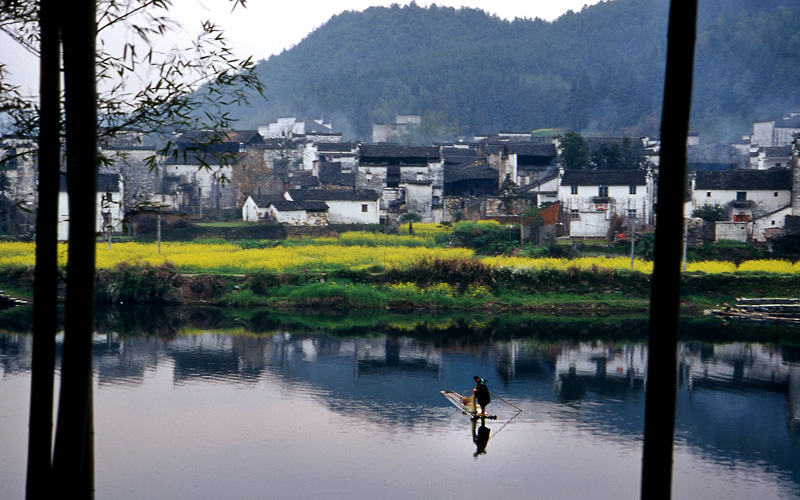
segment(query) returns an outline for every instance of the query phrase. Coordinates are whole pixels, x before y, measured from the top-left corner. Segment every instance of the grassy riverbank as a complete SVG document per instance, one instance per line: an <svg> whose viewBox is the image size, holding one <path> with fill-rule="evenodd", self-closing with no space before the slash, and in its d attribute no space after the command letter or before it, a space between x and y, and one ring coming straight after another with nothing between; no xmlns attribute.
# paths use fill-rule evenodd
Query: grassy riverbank
<svg viewBox="0 0 800 500"><path fill-rule="evenodd" d="M596 267L583 269L519 268L493 266L477 259L423 259L404 268L380 269L341 269L329 271L312 271L232 273L185 273L173 264L121 264L109 269L98 269L97 294L98 303L155 304L195 304L245 307L262 306L277 308L311 307L344 310L377 308L404 311L418 310L535 311L568 314L604 311L625 312L645 312L649 308L650 275L639 271ZM800 295L800 274L740 272L709 274L687 274L683 276L684 306L701 308L732 301L738 296L775 296L792 297ZM32 270L24 266L0 267L0 288L17 297L32 298Z"/></svg>
<svg viewBox="0 0 800 500"><path fill-rule="evenodd" d="M538 311L570 313L592 311L643 312L649 308L651 261L641 258L582 253L556 244L553 249L517 248L510 252L501 251L509 241L508 229L495 223L462 223L453 228L435 224L415 224L412 236L407 225L394 235L364 231L347 231L326 237L271 240L213 240L153 243L97 243L97 301L103 303L152 304L208 304L229 306L308 307L347 309L519 311ZM742 296L800 297L800 264L787 260L761 258L735 261L699 260L688 262L683 276L685 307L704 308ZM35 246L31 243L0 242L0 288L19 298L31 298ZM62 267L66 256L66 246L60 249Z"/></svg>

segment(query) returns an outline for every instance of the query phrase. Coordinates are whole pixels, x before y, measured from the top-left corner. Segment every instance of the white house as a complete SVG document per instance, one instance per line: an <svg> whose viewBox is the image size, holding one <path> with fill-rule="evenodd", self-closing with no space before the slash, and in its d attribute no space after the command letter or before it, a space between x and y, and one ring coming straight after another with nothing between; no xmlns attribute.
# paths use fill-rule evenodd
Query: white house
<svg viewBox="0 0 800 500"><path fill-rule="evenodd" d="M380 220L380 207L379 203L380 195L374 190L341 190L308 189L304 190L289 190L283 195L287 201L302 202L324 202L328 208L328 222L335 224L377 224Z"/></svg>
<svg viewBox="0 0 800 500"><path fill-rule="evenodd" d="M275 196L253 195L249 195L243 204L242 209L242 217L244 222L257 222L263 219L267 212L267 208L271 201L275 199Z"/></svg>
<svg viewBox="0 0 800 500"><path fill-rule="evenodd" d="M332 124L329 122L325 122L322 118L306 119L300 119L293 116L289 117L280 117L274 122L257 127L260 135L266 138L288 137L318 134L331 134Z"/></svg>
<svg viewBox="0 0 800 500"><path fill-rule="evenodd" d="M785 215L791 215L791 170L786 168L774 168L767 170L742 170L698 171L690 176L692 210L699 209L706 205L724 207L728 213L728 223L717 223L716 239L730 239L742 241L756 240L764 241L768 233L767 229L778 229L783 227Z"/></svg>
<svg viewBox="0 0 800 500"><path fill-rule="evenodd" d="M380 219L379 193L369 190L340 190L304 189L302 190L288 190L281 196L249 195L242 207L242 217L244 221L255 222L269 217L279 222L298 225L345 224L378 224Z"/></svg>
<svg viewBox="0 0 800 500"><path fill-rule="evenodd" d="M800 112L793 112L788 115L776 120L766 120L753 122L753 135L750 137L751 143L763 147L773 147L789 145L793 142L795 135L800 132Z"/></svg>
<svg viewBox="0 0 800 500"><path fill-rule="evenodd" d="M109 231L115 233L122 231L122 221L124 217L124 208L123 204L124 190L119 174L102 174L98 174L97 183L95 229L97 233L104 233ZM59 194L58 205L58 213L57 236L60 241L67 241L69 234L69 222L70 218L69 207L69 200L66 188L66 183L63 178Z"/></svg>
<svg viewBox="0 0 800 500"><path fill-rule="evenodd" d="M312 201L292 200L285 194L284 196L268 195L249 195L242 206L242 217L245 222L257 222L266 218L282 223L292 225L304 225L323 226L328 224L328 205L322 201Z"/></svg>
<svg viewBox="0 0 800 500"><path fill-rule="evenodd" d="M569 234L574 237L603 237L608 233L612 216L616 214L636 221L637 225L652 224L653 214L654 186L652 170L561 170L558 191L558 199L567 215Z"/></svg>
<svg viewBox="0 0 800 500"><path fill-rule="evenodd" d="M362 145L359 151L359 160L356 176L356 186L381 192L381 217L407 212L413 212L422 216L424 222L437 222L443 220L443 208L444 164L440 148L432 146Z"/></svg>

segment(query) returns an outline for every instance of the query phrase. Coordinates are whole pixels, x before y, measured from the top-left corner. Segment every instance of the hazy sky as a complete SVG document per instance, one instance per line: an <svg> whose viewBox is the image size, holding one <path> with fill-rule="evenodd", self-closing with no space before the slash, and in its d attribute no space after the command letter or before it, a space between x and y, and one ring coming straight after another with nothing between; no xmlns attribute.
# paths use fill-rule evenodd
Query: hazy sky
<svg viewBox="0 0 800 500"><path fill-rule="evenodd" d="M314 29L319 27L337 13L350 10L361 11L371 6L408 5L409 0L248 0L246 9L238 7L232 11L230 0L173 0L172 16L182 24L185 39L198 34L200 20L211 20L224 29L226 36L239 57L253 56L255 60L265 59L297 44ZM584 6L597 3L602 0L443 0L434 2L421 1L415 2L422 7L434 3L441 6L478 8L507 19L537 17L547 20L553 20L569 10L578 11ZM0 64L5 64L11 81L22 86L24 93L34 93L37 86L37 61L4 35L0 33Z"/></svg>

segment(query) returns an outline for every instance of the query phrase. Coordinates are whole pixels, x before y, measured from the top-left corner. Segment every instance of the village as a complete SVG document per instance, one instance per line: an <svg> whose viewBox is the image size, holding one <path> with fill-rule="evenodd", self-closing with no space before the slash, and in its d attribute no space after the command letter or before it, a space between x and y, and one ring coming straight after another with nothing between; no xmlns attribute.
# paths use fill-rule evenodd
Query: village
<svg viewBox="0 0 800 500"><path fill-rule="evenodd" d="M653 229L659 166L659 141L645 137L635 139L642 156L637 169L567 168L562 159L566 145L564 134L541 136L523 132L500 132L463 141L422 146L406 144L420 122L420 115L399 114L392 124L373 124L371 141L348 142L324 119L283 118L254 130L174 132L167 137L148 136L129 130L102 141L100 153L105 162L98 177L96 230L104 234L123 234L138 213L178 214L194 220L240 220L256 224L266 221L302 228L323 228L333 224L396 226L406 213L423 222L491 219L508 224L518 223L527 207L538 207L543 228L534 236L541 242L543 238L611 238ZM776 119L754 122L752 132L736 144L703 144L695 134L687 141L688 181L685 209L689 237L748 242L766 247L777 238L800 231L800 193L796 136L800 131L800 112ZM2 222L7 235L33 234L37 201L37 144L30 138L6 137L2 139L3 192L8 210ZM585 138L588 153L618 147L630 138ZM59 239L66 240L69 217L64 177L59 202ZM718 213L710 230L699 215L704 211Z"/></svg>

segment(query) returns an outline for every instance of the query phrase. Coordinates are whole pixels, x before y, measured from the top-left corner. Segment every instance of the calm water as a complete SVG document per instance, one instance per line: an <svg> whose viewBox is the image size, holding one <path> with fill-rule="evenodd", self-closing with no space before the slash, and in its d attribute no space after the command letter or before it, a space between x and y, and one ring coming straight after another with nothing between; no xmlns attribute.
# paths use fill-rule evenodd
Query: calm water
<svg viewBox="0 0 800 500"><path fill-rule="evenodd" d="M570 338L549 338L543 326L528 325L511 336L480 328L465 337L418 325L375 328L351 325L358 335L347 335L347 327L313 328L281 324L251 332L252 328L179 328L156 337L103 332L95 338L96 491L98 499L216 499L311 498L420 499L464 498L477 492L495 498L576 499L638 499L644 411L647 348L645 342L595 339L586 331ZM681 343L681 374L677 418L674 483L674 499L748 499L796 498L800 497L800 349L739 341ZM0 337L0 499L23 499L31 337L8 333ZM441 390L468 391L475 373L486 378L495 397L489 409L499 417L481 430L439 394ZM473 436L487 431L490 436L485 454L477 454ZM573 325L584 331L592 322Z"/></svg>

